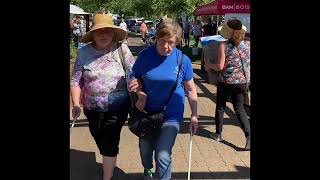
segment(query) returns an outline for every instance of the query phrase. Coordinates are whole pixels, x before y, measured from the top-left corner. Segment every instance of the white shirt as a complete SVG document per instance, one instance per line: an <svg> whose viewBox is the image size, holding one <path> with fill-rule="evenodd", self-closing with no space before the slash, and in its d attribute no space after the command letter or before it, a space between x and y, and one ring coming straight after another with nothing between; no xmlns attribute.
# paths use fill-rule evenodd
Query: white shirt
<svg viewBox="0 0 320 180"><path fill-rule="evenodd" d="M127 26L125 22L121 22L119 26L120 28L126 31L128 31L127 28Z"/></svg>

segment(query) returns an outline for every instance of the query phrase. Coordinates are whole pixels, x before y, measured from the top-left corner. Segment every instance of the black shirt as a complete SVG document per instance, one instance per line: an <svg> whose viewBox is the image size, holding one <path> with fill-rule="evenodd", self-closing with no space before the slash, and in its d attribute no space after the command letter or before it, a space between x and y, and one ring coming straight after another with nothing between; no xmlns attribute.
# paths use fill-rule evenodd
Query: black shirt
<svg viewBox="0 0 320 180"><path fill-rule="evenodd" d="M204 32L203 31L203 36L209 36L217 34L215 32L215 30L216 28L209 24L207 24L203 26Z"/></svg>

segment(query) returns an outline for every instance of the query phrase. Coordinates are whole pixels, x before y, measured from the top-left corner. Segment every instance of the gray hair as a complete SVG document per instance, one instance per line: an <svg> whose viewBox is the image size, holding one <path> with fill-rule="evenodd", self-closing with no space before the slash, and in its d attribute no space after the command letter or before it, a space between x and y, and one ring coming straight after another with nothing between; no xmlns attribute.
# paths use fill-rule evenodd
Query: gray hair
<svg viewBox="0 0 320 180"><path fill-rule="evenodd" d="M182 30L179 24L171 19L170 18L166 18L161 22L157 28L157 37L155 38L159 39L166 36L173 37L174 35L177 39L177 43L181 43L180 42L182 38Z"/></svg>

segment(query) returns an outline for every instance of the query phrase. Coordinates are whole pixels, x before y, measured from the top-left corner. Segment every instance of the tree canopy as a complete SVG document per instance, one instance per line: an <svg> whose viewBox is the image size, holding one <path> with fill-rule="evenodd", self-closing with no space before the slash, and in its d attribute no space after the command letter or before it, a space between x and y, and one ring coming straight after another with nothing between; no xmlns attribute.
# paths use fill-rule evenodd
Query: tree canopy
<svg viewBox="0 0 320 180"><path fill-rule="evenodd" d="M161 16L167 15L170 17L175 17L181 13L181 12L185 12L189 15L193 15L193 13L197 6L211 2L213 0L71 0L70 3L79 6L87 12L92 13L96 13L105 10L106 12L109 11L114 14L129 16L133 16L149 18L153 19L163 17Z"/></svg>

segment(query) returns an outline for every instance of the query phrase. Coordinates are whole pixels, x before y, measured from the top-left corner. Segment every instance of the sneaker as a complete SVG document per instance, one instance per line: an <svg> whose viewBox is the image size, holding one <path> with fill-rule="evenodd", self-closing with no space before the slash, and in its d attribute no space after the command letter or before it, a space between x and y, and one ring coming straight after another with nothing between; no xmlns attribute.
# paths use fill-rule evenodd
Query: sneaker
<svg viewBox="0 0 320 180"><path fill-rule="evenodd" d="M244 150L249 151L251 147L251 144L250 139L251 139L249 135L246 139L246 144Z"/></svg>
<svg viewBox="0 0 320 180"><path fill-rule="evenodd" d="M221 142L222 140L222 138L221 133L210 133L210 137L217 141L217 142Z"/></svg>
<svg viewBox="0 0 320 180"><path fill-rule="evenodd" d="M152 176L152 170L150 169L144 169L144 180L152 180L153 179Z"/></svg>

